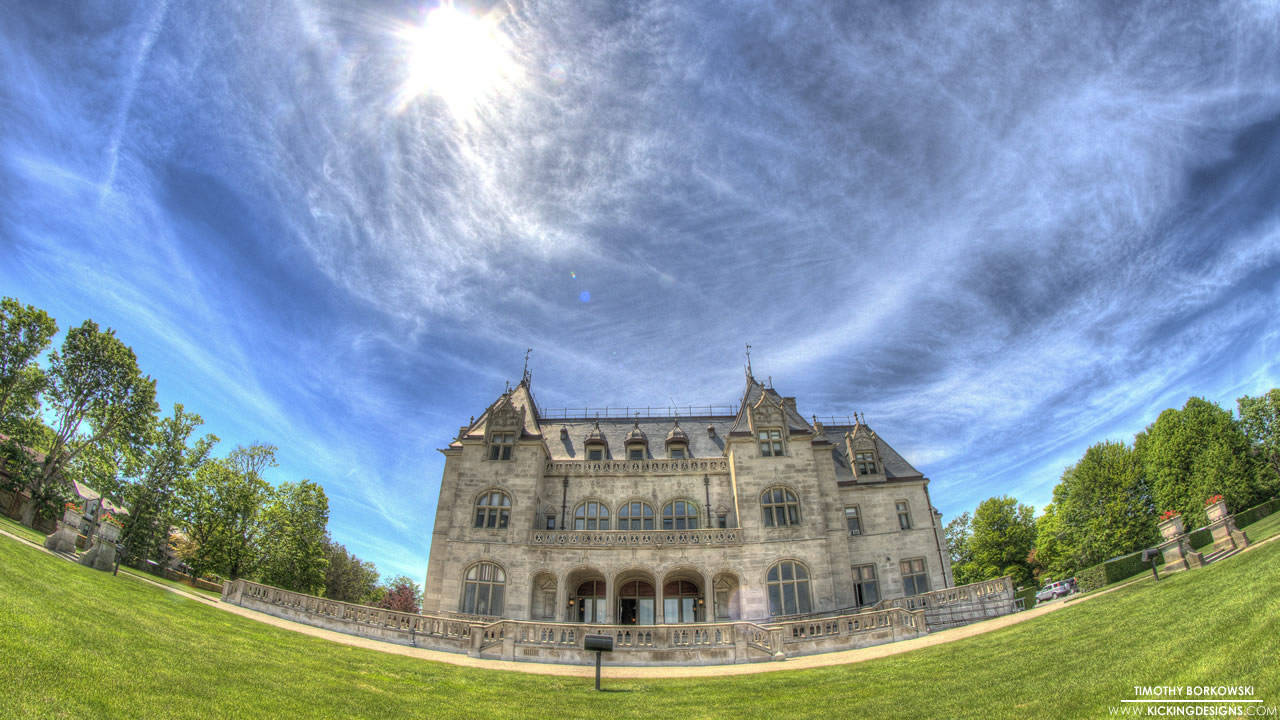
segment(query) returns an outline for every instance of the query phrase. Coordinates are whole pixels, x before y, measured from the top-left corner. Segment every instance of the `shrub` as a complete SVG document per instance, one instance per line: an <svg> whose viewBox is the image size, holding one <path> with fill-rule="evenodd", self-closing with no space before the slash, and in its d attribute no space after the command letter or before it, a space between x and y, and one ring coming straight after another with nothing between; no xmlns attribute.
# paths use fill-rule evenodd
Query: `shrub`
<svg viewBox="0 0 1280 720"><path fill-rule="evenodd" d="M1253 523L1277 511L1280 507L1280 498L1274 498L1240 513L1236 514L1235 519L1237 527L1243 527Z"/></svg>
<svg viewBox="0 0 1280 720"><path fill-rule="evenodd" d="M1210 529L1206 528L1202 528L1188 534L1188 540L1192 548L1204 547L1212 541L1212 533Z"/></svg>
<svg viewBox="0 0 1280 720"><path fill-rule="evenodd" d="M1149 564L1142 562L1142 550L1138 552L1118 557L1088 568L1077 573L1077 586L1080 592L1091 591L1112 583L1132 577L1149 568Z"/></svg>
<svg viewBox="0 0 1280 720"><path fill-rule="evenodd" d="M1106 576L1104 568L1105 563L1092 566L1076 573L1077 585L1078 592L1088 592L1100 588L1106 584Z"/></svg>

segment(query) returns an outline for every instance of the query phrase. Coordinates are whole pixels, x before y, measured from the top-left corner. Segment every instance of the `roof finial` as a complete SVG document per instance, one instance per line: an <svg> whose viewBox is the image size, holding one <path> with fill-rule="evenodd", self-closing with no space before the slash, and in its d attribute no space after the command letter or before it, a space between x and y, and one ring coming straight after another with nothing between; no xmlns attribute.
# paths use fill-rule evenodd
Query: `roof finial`
<svg viewBox="0 0 1280 720"><path fill-rule="evenodd" d="M746 356L746 371L748 378L752 378L752 371L750 355L751 346L748 342L745 346L746 350L745 352Z"/></svg>
<svg viewBox="0 0 1280 720"><path fill-rule="evenodd" d="M528 348L525 355L524 362L524 367L522 373L522 383L528 386L531 376L528 368L530 352L531 354L533 348Z"/></svg>

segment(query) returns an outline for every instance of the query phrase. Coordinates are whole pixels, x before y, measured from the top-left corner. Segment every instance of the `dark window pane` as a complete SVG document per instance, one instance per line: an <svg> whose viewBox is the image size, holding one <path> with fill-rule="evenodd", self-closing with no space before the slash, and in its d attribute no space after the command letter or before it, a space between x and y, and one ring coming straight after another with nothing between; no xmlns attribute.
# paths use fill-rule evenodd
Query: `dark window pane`
<svg viewBox="0 0 1280 720"><path fill-rule="evenodd" d="M768 585L769 601L769 611L771 615L778 615L782 614L781 590L779 585L775 584Z"/></svg>

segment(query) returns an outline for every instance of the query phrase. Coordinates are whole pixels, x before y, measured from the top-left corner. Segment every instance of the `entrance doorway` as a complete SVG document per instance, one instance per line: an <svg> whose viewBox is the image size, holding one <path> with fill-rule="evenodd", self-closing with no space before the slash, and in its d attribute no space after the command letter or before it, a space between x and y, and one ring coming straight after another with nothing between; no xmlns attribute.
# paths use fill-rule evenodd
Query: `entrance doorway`
<svg viewBox="0 0 1280 720"><path fill-rule="evenodd" d="M654 586L646 581L634 580L623 584L619 592L619 624L652 625L655 619L655 595Z"/></svg>

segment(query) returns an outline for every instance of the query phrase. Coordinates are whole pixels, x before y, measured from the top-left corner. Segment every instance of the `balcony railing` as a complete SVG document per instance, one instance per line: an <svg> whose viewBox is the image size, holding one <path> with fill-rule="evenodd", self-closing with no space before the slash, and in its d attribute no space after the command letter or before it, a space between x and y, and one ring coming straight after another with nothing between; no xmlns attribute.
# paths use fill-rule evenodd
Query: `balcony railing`
<svg viewBox="0 0 1280 720"><path fill-rule="evenodd" d="M727 458L704 458L664 459L628 460L615 459L605 460L556 460L547 462L544 469L545 474L554 476L661 474L684 474L727 473L729 469Z"/></svg>
<svg viewBox="0 0 1280 720"><path fill-rule="evenodd" d="M605 531L535 530L530 535L529 544L541 546L572 547L619 547L710 546L741 545L742 539L741 530L736 528L715 528L694 530L617 530Z"/></svg>

